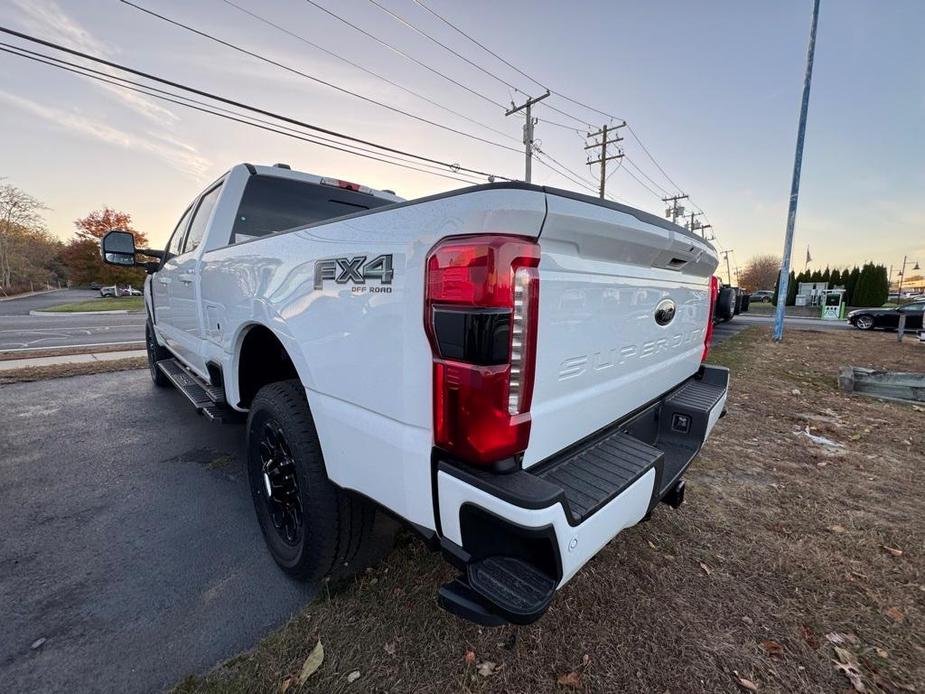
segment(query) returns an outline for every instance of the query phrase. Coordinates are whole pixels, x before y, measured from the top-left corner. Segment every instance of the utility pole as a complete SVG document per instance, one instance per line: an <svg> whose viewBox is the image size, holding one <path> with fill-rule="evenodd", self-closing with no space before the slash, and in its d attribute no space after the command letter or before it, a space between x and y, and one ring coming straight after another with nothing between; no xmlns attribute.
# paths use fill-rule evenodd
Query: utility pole
<svg viewBox="0 0 925 694"><path fill-rule="evenodd" d="M536 122L532 116L531 109L532 105L551 95L548 89L546 93L536 98L529 97L524 104L516 107L512 101L512 108L506 111L505 116L509 116L524 109L526 118L523 133L523 139L525 147L525 182L530 183L532 176L532 159L534 136L534 126Z"/></svg>
<svg viewBox="0 0 925 694"><path fill-rule="evenodd" d="M608 141L608 132L613 131L626 126L625 120L621 125L613 126L603 125L601 129L595 133L587 133L588 140L601 136L601 142L592 142L584 147L585 150L594 149L600 147L600 154L598 159L592 160L587 160L589 165L600 163L600 177L599 198L605 199L606 169L606 162L610 160L621 159L624 155L621 149L617 155L607 156L607 146L610 144L616 144L624 140L618 136Z"/></svg>
<svg viewBox="0 0 925 694"><path fill-rule="evenodd" d="M795 220L799 190L803 150L811 84L820 0L814 0L809 42L796 147L782 263L779 278L778 297L775 314L775 320L772 338L774 342L781 342L783 338L785 307L788 291L789 277Z"/></svg>
<svg viewBox="0 0 925 694"><path fill-rule="evenodd" d="M706 240L706 230L709 229L713 228L712 224L702 224L700 227L701 233L703 238Z"/></svg>
<svg viewBox="0 0 925 694"><path fill-rule="evenodd" d="M671 218L673 223L676 223L679 216L683 216L685 210L683 206L679 206L678 203L680 200L687 199L689 195L683 194L664 198L661 200L667 204L671 203L671 207L666 209L666 218Z"/></svg>
<svg viewBox="0 0 925 694"><path fill-rule="evenodd" d="M695 219L704 213L696 213L692 211L690 214L690 220L686 227L692 232L702 228L702 224Z"/></svg>
<svg viewBox="0 0 925 694"><path fill-rule="evenodd" d="M727 271L727 277L730 287L731 285L731 279L732 275L731 274L729 258L729 254L734 250L730 249L721 252L724 257L726 263Z"/></svg>

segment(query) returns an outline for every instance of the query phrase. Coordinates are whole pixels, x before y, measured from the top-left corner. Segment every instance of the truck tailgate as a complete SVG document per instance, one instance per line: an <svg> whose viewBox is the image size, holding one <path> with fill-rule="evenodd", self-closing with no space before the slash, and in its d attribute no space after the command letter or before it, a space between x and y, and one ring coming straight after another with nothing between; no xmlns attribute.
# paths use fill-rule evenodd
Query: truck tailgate
<svg viewBox="0 0 925 694"><path fill-rule="evenodd" d="M607 202L595 204L550 191L547 196L548 212L539 241L541 246L538 338L530 440L522 465L529 467L654 400L698 371L700 365L710 304L710 280L719 260L710 244L654 216ZM674 306L674 318L666 320Z"/></svg>

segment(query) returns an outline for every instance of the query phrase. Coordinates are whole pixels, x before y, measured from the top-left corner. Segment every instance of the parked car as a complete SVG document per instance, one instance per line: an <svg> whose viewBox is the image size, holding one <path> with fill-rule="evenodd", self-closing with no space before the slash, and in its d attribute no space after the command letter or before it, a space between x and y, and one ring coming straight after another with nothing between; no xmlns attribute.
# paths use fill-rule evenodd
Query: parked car
<svg viewBox="0 0 925 694"><path fill-rule="evenodd" d="M848 322L858 329L867 330L878 328L887 329L898 329L900 315L906 315L905 328L909 330L919 330L923 328L923 312L925 312L925 301L917 301L895 308L868 308L856 310L849 313L847 318Z"/></svg>
<svg viewBox="0 0 925 694"><path fill-rule="evenodd" d="M105 286L103 287L99 287L99 293L101 297L113 297L117 296L117 286Z"/></svg>
<svg viewBox="0 0 925 694"><path fill-rule="evenodd" d="M307 581L358 570L378 507L403 520L462 573L437 591L441 606L453 613L484 625L533 622L544 613L557 591L618 533L648 517L660 501L676 507L684 500L684 474L725 409L729 370L704 363L711 341L718 252L702 238L649 213L580 194L516 182L478 186L411 201L355 184L279 168L240 164L205 189L184 212L165 249L142 251L159 261L145 263L146 340L151 378L157 386L175 385L209 419L246 411L247 472L257 517L271 554L283 570ZM120 266L136 265L133 236L113 230L101 241L104 261Z"/></svg>
<svg viewBox="0 0 925 694"><path fill-rule="evenodd" d="M754 292L749 295L751 301L763 303L769 303L773 301L774 292L771 290L759 290Z"/></svg>
<svg viewBox="0 0 925 694"><path fill-rule="evenodd" d="M89 286L90 289L97 290L101 289L102 285L98 282L92 282Z"/></svg>

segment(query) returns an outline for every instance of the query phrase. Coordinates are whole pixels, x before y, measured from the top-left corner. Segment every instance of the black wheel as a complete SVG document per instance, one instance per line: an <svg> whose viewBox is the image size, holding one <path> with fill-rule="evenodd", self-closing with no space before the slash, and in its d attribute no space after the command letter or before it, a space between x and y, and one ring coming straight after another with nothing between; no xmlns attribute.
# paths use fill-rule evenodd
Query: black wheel
<svg viewBox="0 0 925 694"><path fill-rule="evenodd" d="M279 566L287 573L307 581L317 581L329 575L346 576L360 568L361 551L367 549L375 518L375 508L370 502L335 486L328 479L317 434L302 385L297 381L283 381L262 387L252 402L247 425L247 457L248 475L257 518L271 554Z"/></svg>
<svg viewBox="0 0 925 694"><path fill-rule="evenodd" d="M162 371L157 366L157 362L170 358L170 353L163 347L158 344L152 328L148 320L145 330L146 344L149 372L154 384L159 387L167 387L171 385L170 381Z"/></svg>
<svg viewBox="0 0 925 694"><path fill-rule="evenodd" d="M855 321L855 326L859 329L864 330L868 330L872 329L874 325L874 321L872 317L865 315L860 315Z"/></svg>

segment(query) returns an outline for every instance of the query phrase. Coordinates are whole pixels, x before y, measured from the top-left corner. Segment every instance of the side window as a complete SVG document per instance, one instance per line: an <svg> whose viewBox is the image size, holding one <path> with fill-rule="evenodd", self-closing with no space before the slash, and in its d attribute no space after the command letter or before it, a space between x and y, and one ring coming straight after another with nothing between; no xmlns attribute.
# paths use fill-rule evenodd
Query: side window
<svg viewBox="0 0 925 694"><path fill-rule="evenodd" d="M168 257L175 256L179 254L182 240L192 212L192 206L184 212L171 237L166 250Z"/></svg>
<svg viewBox="0 0 925 694"><path fill-rule="evenodd" d="M925 302L921 303L917 302L915 303L906 305L900 308L900 311L913 314L918 313L922 313L925 309Z"/></svg>
<svg viewBox="0 0 925 694"><path fill-rule="evenodd" d="M196 249L202 240L210 217L219 197L221 189L221 184L219 184L202 196L193 219L183 247L183 253L189 253Z"/></svg>

